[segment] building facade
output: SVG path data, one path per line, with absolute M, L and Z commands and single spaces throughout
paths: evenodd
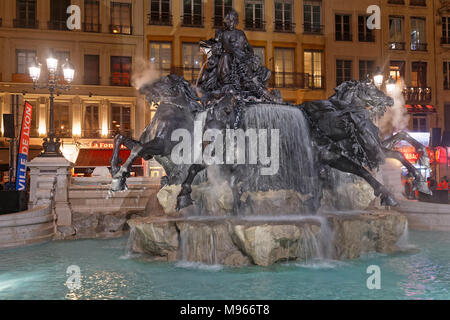
M 92 165 L 86 159 L 89 155 L 78 157 L 81 149 L 110 149 L 111 138 L 119 130 L 129 135 L 140 134 L 150 116 L 149 110 L 145 108 L 145 101 L 132 86 L 132 74 L 136 67 L 136 61 L 144 57 L 143 35 L 144 31 L 143 1 L 55 0 L 5 0 L 0 2 L 0 51 L 1 55 L 0 74 L 0 114 L 13 113 L 17 109 L 16 126 L 20 123 L 24 99 L 34 105 L 31 133 L 32 148 L 36 149 L 33 155 L 41 151 L 42 137 L 47 135 L 49 124 L 49 93 L 47 89 L 35 90 L 28 74 L 28 65 L 36 59 L 42 64 L 41 80 L 47 79 L 45 59 L 52 53 L 59 61 L 60 67 L 68 58 L 75 67 L 75 78 L 69 91 L 58 90 L 55 98 L 54 113 L 55 117 L 54 122 L 57 134 L 61 138 L 64 156 L 75 163 L 79 157 L 86 160 L 79 167 L 86 167 Z M 80 7 L 81 29 L 69 30 L 66 22 L 70 15 L 66 9 L 72 4 Z M 0 131 L 4 132 L 3 120 Z
M 61 91 L 56 98 L 55 113 L 55 126 L 64 143 L 65 154 L 75 160 L 79 149 L 104 148 L 112 143 L 112 136 L 118 131 L 138 137 L 155 112 L 132 85 L 133 74 L 147 70 L 162 75 L 175 72 L 195 84 L 204 61 L 197 42 L 214 37 L 216 29 L 221 27 L 225 15 L 232 7 L 239 13 L 240 21 L 238 28 L 243 29 L 262 63 L 273 71 L 269 87 L 279 89 L 286 101 L 297 103 L 326 98 L 333 94 L 333 89 L 343 81 L 372 77 L 379 67 L 387 79 L 392 78 L 399 86 L 405 99 L 405 109 L 410 115 L 408 128 L 412 131 L 428 132 L 433 128 L 450 129 L 450 1 L 437 0 L 132 0 L 2 0 L 0 4 L 0 114 L 11 113 L 18 100 L 20 106 L 25 99 L 33 104 L 35 110 L 33 119 L 32 142 L 38 149 L 48 129 L 49 96 L 47 90 L 34 90 L 27 71 L 29 63 L 36 58 L 43 63 L 51 50 L 62 62 L 69 57 L 75 67 L 76 77 L 69 92 Z M 66 24 L 68 16 L 66 10 L 69 5 L 78 5 L 81 10 L 81 30 L 68 30 Z M 367 7 L 375 5 L 381 8 L 381 29 L 367 29 Z

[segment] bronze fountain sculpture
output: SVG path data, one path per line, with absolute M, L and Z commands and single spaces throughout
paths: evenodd
M 113 180 L 111 186 L 111 192 L 124 191 L 132 163 L 138 156 L 148 160 L 154 157 L 165 168 L 167 176 L 162 180 L 165 185 L 182 184 L 177 203 L 177 210 L 192 206 L 191 187 L 198 174 L 206 168 L 206 164 L 175 165 L 171 159 L 171 152 L 177 142 L 171 140 L 172 132 L 181 128 L 193 132 L 195 122 L 201 114 L 206 114 L 203 130 L 214 129 L 223 132 L 227 129 L 244 129 L 254 126 L 285 126 L 276 119 L 294 119 L 291 124 L 301 136 L 293 136 L 286 130 L 282 133 L 281 162 L 284 166 L 277 177 L 256 177 L 251 166 L 222 165 L 235 199 L 234 212 L 236 216 L 245 204 L 240 200 L 242 192 L 250 190 L 290 189 L 310 195 L 307 205 L 309 213 L 319 210 L 323 178 L 331 168 L 358 176 L 367 181 L 385 206 L 397 206 L 398 202 L 386 187 L 376 180 L 371 173 L 387 158 L 398 159 L 415 178 L 414 187 L 422 193 L 431 193 L 424 178 L 401 154 L 391 148 L 400 140 L 407 140 L 418 148 L 421 164 L 429 166 L 429 160 L 425 148 L 403 132 L 382 142 L 373 119 L 381 116 L 395 102 L 369 81 L 346 81 L 335 89 L 336 93 L 327 100 L 308 102 L 298 106 L 282 102 L 279 91 L 267 89 L 267 83 L 271 76 L 271 71 L 261 65 L 243 31 L 236 29 L 239 15 L 233 10 L 225 16 L 224 30 L 218 30 L 214 39 L 201 42 L 201 47 L 208 59 L 201 72 L 195 88 L 180 76 L 170 75 L 141 87 L 140 92 L 145 95 L 148 101 L 158 105 L 158 110 L 138 141 L 119 134 L 115 139 L 115 148 L 111 162 Z M 122 144 L 131 150 L 131 155 L 123 165 L 119 167 L 119 151 Z

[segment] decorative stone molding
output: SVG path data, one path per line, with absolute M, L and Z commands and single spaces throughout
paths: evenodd
M 29 207 L 33 208 L 38 205 L 52 203 L 53 211 L 56 217 L 57 226 L 72 226 L 72 213 L 70 207 L 68 196 L 68 192 L 70 180 L 71 171 L 73 164 L 64 158 L 38 157 L 27 164 L 31 171 L 30 180 L 30 196 Z

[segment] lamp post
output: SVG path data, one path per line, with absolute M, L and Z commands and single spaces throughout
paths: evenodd
M 54 124 L 54 96 L 55 90 L 70 90 L 70 83 L 74 80 L 75 71 L 73 66 L 67 58 L 66 61 L 62 66 L 63 75 L 65 83 L 61 84 L 60 81 L 58 67 L 59 61 L 51 54 L 46 61 L 48 72 L 48 77 L 46 83 L 42 84 L 39 84 L 39 80 L 41 72 L 41 65 L 36 61 L 31 64 L 29 68 L 29 74 L 34 84 L 33 89 L 48 89 L 50 93 L 50 116 L 49 114 L 50 128 L 47 137 L 43 139 L 43 145 L 44 151 L 41 155 L 41 157 L 62 157 L 60 150 L 60 138 L 56 136 Z

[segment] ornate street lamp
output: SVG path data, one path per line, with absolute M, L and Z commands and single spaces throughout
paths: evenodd
M 48 133 L 48 137 L 44 138 L 43 141 L 44 152 L 40 155 L 43 157 L 61 157 L 63 156 L 60 150 L 60 138 L 56 136 L 54 125 L 54 96 L 55 90 L 70 90 L 70 85 L 74 78 L 75 72 L 73 65 L 72 65 L 67 58 L 66 61 L 62 67 L 64 81 L 61 85 L 59 76 L 58 67 L 59 62 L 52 54 L 46 60 L 48 72 L 48 77 L 46 83 L 42 84 L 39 84 L 39 80 L 41 72 L 41 65 L 36 61 L 29 66 L 29 73 L 34 85 L 33 89 L 48 89 L 50 93 L 50 128 Z
M 383 78 L 383 74 L 380 68 L 378 66 L 377 68 L 374 77 L 374 83 L 379 89 L 382 86 L 384 77 Z

